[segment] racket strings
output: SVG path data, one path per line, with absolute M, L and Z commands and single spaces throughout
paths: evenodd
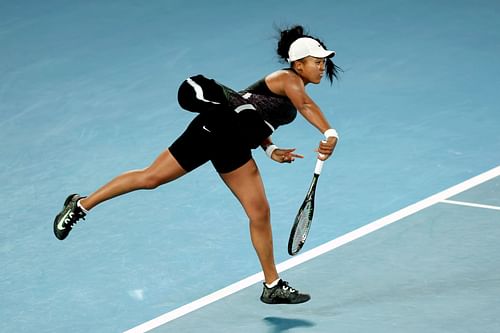
M 308 201 L 306 205 L 305 205 L 297 218 L 298 221 L 297 226 L 293 240 L 292 247 L 294 251 L 301 247 L 304 243 L 307 237 L 310 223 L 312 219 L 312 203 Z

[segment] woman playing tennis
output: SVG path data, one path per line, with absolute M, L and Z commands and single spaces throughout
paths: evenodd
M 61 240 L 65 239 L 76 223 L 98 204 L 115 197 L 140 189 L 153 189 L 179 178 L 210 160 L 224 182 L 241 204 L 249 219 L 251 239 L 263 271 L 265 279 L 261 301 L 271 304 L 296 304 L 308 301 L 310 296 L 290 287 L 287 282 L 280 279 L 275 265 L 269 207 L 260 173 L 252 155 L 252 150 L 260 146 L 271 159 L 280 163 L 290 163 L 303 156 L 295 153 L 295 149 L 282 149 L 273 144 L 271 134 L 280 126 L 292 122 L 298 112 L 328 139 L 321 140 L 317 149 L 321 159 L 326 159 L 333 153 L 338 137 L 317 105 L 307 94 L 305 88 L 309 84 L 319 84 L 325 74 L 331 83 L 337 76 L 339 69 L 331 60 L 335 52 L 329 51 L 321 41 L 305 33 L 302 26 L 295 26 L 280 32 L 277 50 L 278 56 L 290 64 L 288 68 L 275 71 L 242 91 L 237 92 L 215 81 L 200 75 L 188 78 L 180 86 L 178 96 L 180 107 L 198 113 L 183 133 L 148 167 L 123 173 L 86 197 L 75 194 L 68 196 L 61 211 L 56 217 L 53 224 L 55 236 Z

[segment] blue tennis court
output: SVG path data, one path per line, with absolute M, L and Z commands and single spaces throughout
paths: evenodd
M 312 292 L 316 297 L 311 303 L 293 307 L 287 306 L 263 307 L 251 296 L 260 290 L 254 285 L 223 298 L 226 291 L 221 291 L 135 328 L 127 332 L 141 332 L 148 328 L 153 332 L 287 332 L 358 332 L 362 331 L 381 332 L 493 332 L 500 326 L 498 298 L 500 291 L 497 241 L 499 236 L 498 226 L 500 210 L 500 167 L 458 186 L 433 196 L 365 226 L 282 264 L 283 269 L 290 269 L 289 276 L 305 285 L 313 278 L 316 283 Z M 261 277 L 252 277 L 240 282 L 241 288 Z
M 4 1 L 0 1 L 0 226 L 0 332 L 251 332 L 495 332 L 500 329 L 499 312 L 500 154 L 500 60 L 500 4 L 496 1 L 327 1 L 305 2 L 231 1 L 94 1 Z M 177 107 L 177 87 L 186 77 L 200 73 L 240 90 L 273 70 L 287 66 L 276 59 L 274 26 L 303 24 L 336 52 L 335 61 L 344 71 L 339 82 L 308 87 L 308 91 L 339 132 L 341 139 L 334 155 L 325 165 L 318 184 L 314 225 L 301 255 L 291 258 L 285 249 L 293 219 L 310 183 L 315 162 L 314 149 L 323 136 L 300 117 L 274 134 L 274 142 L 283 147 L 294 147 L 306 157 L 290 165 L 274 164 L 259 149 L 254 152 L 271 206 L 276 260 L 286 280 L 313 297 L 310 302 L 295 306 L 269 306 L 260 302 L 261 283 L 260 268 L 250 241 L 246 215 L 209 163 L 187 176 L 154 191 L 138 191 L 98 206 L 64 241 L 58 241 L 52 233 L 52 222 L 68 193 L 87 194 L 121 172 L 145 167 L 182 132 L 194 115 Z

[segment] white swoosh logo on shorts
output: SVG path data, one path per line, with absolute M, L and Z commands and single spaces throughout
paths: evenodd
M 207 128 L 206 128 L 204 124 L 202 128 L 206 131 L 210 133 L 212 132 Z

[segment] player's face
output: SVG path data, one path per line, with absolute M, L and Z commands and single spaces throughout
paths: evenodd
M 305 83 L 310 83 L 319 84 L 324 74 L 325 68 L 325 58 L 317 58 L 309 56 L 299 61 L 300 61 L 299 72 Z

